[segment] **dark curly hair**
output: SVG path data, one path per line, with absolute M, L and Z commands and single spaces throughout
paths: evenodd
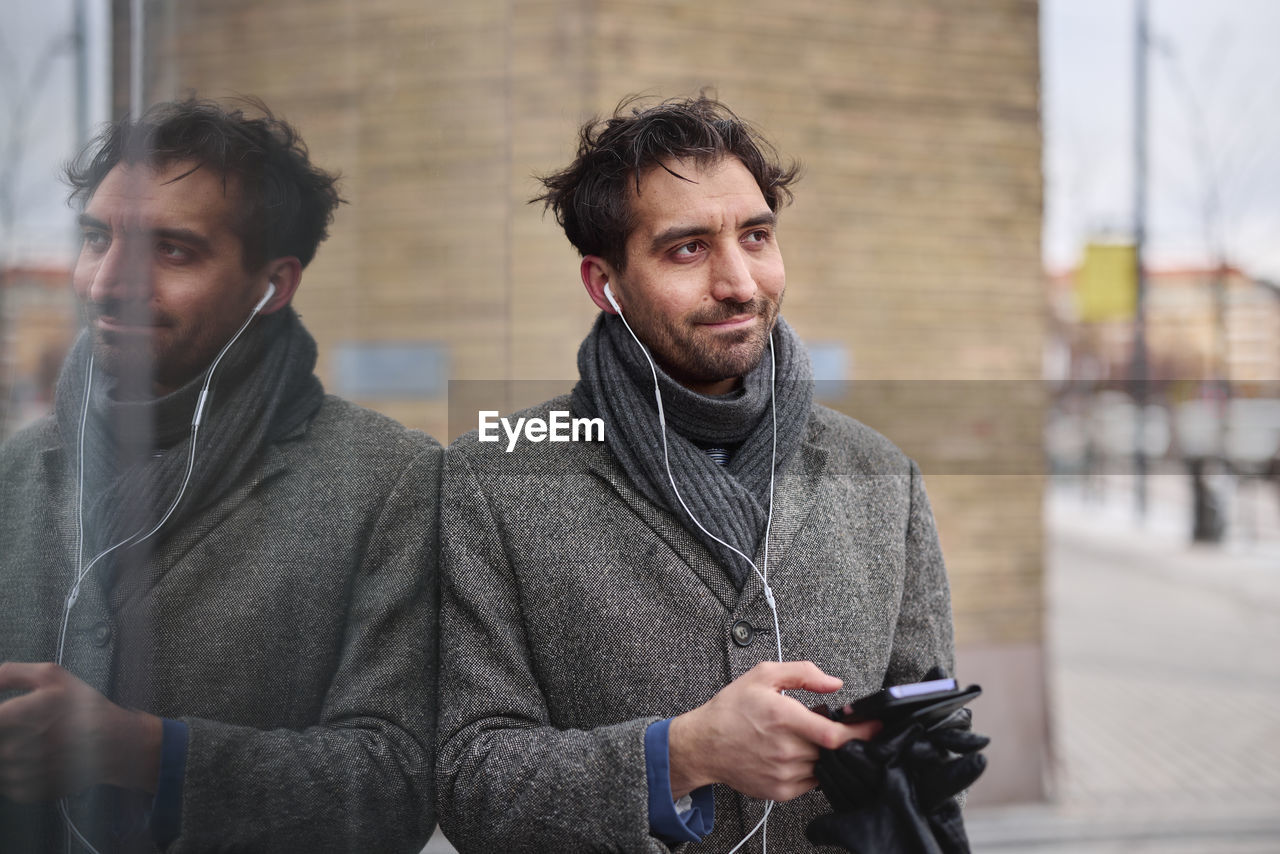
M 262 101 L 248 97 L 240 101 L 260 116 L 251 118 L 240 109 L 228 109 L 213 101 L 193 98 L 153 105 L 136 120 L 127 117 L 106 126 L 65 169 L 65 177 L 71 187 L 70 200 L 84 206 L 107 175 L 120 162 L 158 167 L 188 161 L 194 164 L 191 171 L 207 167 L 222 176 L 224 183 L 230 175 L 238 179 L 241 210 L 235 229 L 243 243 L 245 268 L 254 270 L 275 257 L 296 256 L 304 267 L 310 263 L 320 242 L 325 239 L 337 206 L 344 201 L 337 192 L 337 175 L 322 170 L 310 163 L 307 147 L 291 125 L 275 117 Z
M 627 180 L 634 180 L 638 190 L 641 173 L 670 159 L 691 159 L 702 167 L 730 155 L 741 161 L 756 181 L 770 209 L 775 213 L 793 198 L 789 187 L 799 178 L 798 163 L 781 164 L 776 150 L 761 134 L 722 103 L 704 93 L 694 97 L 672 99 L 648 106 L 640 105 L 641 96 L 625 97 L 608 120 L 592 119 L 581 127 L 576 159 L 565 169 L 539 178 L 546 191 L 530 200 L 554 211 L 555 217 L 580 255 L 599 255 L 618 270 L 625 269 L 625 243 L 634 225 L 627 196 Z

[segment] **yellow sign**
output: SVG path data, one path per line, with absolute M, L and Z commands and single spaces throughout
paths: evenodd
M 1136 306 L 1136 253 L 1134 245 L 1118 244 L 1090 244 L 1085 249 L 1084 260 L 1076 276 L 1075 290 L 1080 319 L 1085 322 L 1133 319 Z

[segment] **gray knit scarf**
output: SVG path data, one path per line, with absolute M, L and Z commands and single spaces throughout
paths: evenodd
M 104 560 L 96 570 L 108 590 L 123 567 L 145 559 L 151 548 L 198 511 L 224 497 L 268 442 L 296 429 L 315 412 L 323 399 L 323 388 L 313 372 L 317 354 L 316 344 L 291 307 L 257 319 L 226 355 L 215 374 L 199 432 L 193 472 L 181 502 L 154 540 L 130 553 L 126 548 Z M 84 439 L 84 509 L 86 563 L 107 547 L 155 526 L 178 493 L 186 471 L 191 439 L 191 423 L 204 373 L 163 398 L 124 402 L 112 396 L 117 382 L 95 366 Z M 73 484 L 78 463 L 78 441 L 91 345 L 88 335 L 81 335 L 64 365 L 55 392 L 55 411 Z
M 667 438 L 672 474 L 688 508 L 709 531 L 754 559 L 767 523 L 774 424 L 770 412 L 770 360 L 767 348 L 759 364 L 744 377 L 740 389 L 723 396 L 708 396 L 686 389 L 658 366 L 659 382 L 668 429 Z M 751 567 L 743 559 L 704 534 L 679 504 L 666 473 L 650 365 L 619 318 L 603 312 L 577 354 L 580 378 L 571 396 L 575 410 L 604 420 L 606 443 L 637 488 L 651 501 L 673 513 L 690 532 L 708 547 L 741 591 Z M 776 356 L 777 464 L 779 468 L 801 445 L 812 401 L 812 372 L 806 351 L 788 325 L 779 317 L 773 335 Z M 737 446 L 726 466 L 717 465 L 699 446 Z

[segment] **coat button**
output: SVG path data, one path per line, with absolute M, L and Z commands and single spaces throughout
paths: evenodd
M 744 620 L 740 620 L 733 624 L 731 629 L 731 633 L 734 643 L 741 647 L 747 647 L 752 644 L 755 632 L 750 623 Z
M 112 633 L 111 627 L 105 622 L 99 622 L 91 629 L 92 641 L 95 646 L 102 647 L 106 645 L 110 642 Z

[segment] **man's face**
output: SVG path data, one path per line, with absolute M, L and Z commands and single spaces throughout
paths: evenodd
M 638 193 L 632 181 L 629 202 L 635 226 L 626 243 L 627 266 L 624 272 L 612 271 L 613 288 L 633 329 L 671 376 L 690 389 L 710 394 L 725 394 L 760 361 L 778 313 L 785 286 L 785 270 L 776 238 L 776 220 L 751 174 L 737 158 L 729 157 L 701 168 L 693 161 L 673 160 L 664 164 L 686 181 L 657 166 L 641 174 Z
M 82 245 L 72 280 L 94 343 L 96 359 L 111 373 L 127 380 L 149 375 L 156 395 L 169 392 L 200 374 L 243 323 L 268 286 L 266 267 L 256 273 L 244 270 L 242 240 L 233 229 L 239 198 L 238 183 L 202 168 L 191 171 L 195 163 L 177 162 L 157 169 L 145 164 L 118 164 L 100 184 L 80 218 Z

